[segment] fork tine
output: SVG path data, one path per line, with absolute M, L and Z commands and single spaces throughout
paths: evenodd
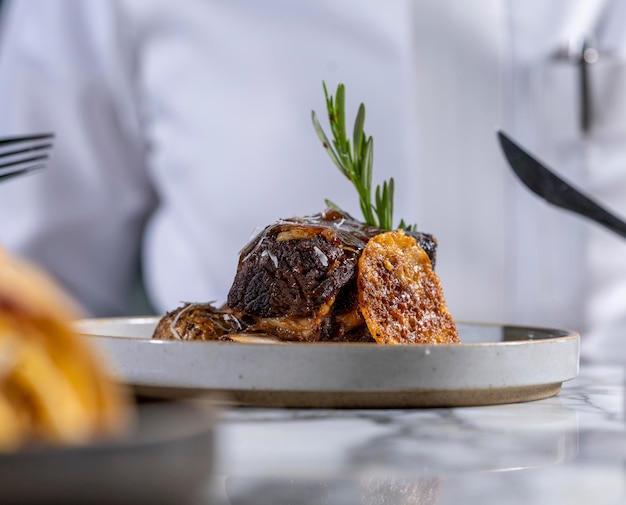
M 31 163 L 31 162 L 47 160 L 50 157 L 47 155 L 39 155 L 41 156 L 36 156 L 13 161 L 2 164 L 0 164 L 0 174 L 4 168 L 20 165 L 27 163 Z
M 0 158 L 7 157 L 30 152 L 37 151 L 41 151 L 47 149 L 51 149 L 53 146 L 53 144 L 49 143 L 47 144 L 40 144 L 22 149 L 15 150 L 3 152 L 0 152 Z
M 33 145 L 26 144 L 21 147 L 17 144 L 52 139 L 55 135 L 51 133 L 43 133 L 29 135 L 0 138 L 0 159 L 6 162 L 0 164 L 0 181 L 26 174 L 32 172 L 39 171 L 46 168 L 49 156 L 46 150 L 52 149 L 52 143 L 36 143 Z M 2 153 L 2 148 L 15 145 L 17 148 Z M 28 157 L 18 157 L 27 153 L 35 155 Z
M 50 139 L 54 137 L 54 133 L 45 133 L 43 134 L 39 134 L 23 136 L 7 137 L 0 139 L 0 146 L 4 145 L 13 144 L 17 143 L 30 141 Z
M 43 163 L 32 165 L 20 168 L 12 171 L 8 171 L 0 173 L 0 182 L 11 178 L 42 170 L 47 166 Z

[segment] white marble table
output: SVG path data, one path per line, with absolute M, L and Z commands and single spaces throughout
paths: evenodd
M 216 476 L 208 502 L 223 505 L 299 504 L 442 505 L 465 503 L 596 505 L 626 503 L 626 425 L 624 411 L 625 367 L 583 365 L 578 378 L 566 383 L 558 396 L 536 402 L 472 408 L 406 410 L 315 410 L 235 409 L 224 411 L 217 428 Z

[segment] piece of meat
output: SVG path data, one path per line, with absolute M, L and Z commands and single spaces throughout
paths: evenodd
M 250 331 L 266 332 L 287 340 L 312 341 L 367 341 L 372 339 L 364 327 L 365 322 L 358 306 L 356 280 L 359 256 L 370 239 L 383 231 L 360 223 L 347 214 L 332 209 L 313 216 L 282 220 L 267 227 L 241 251 L 236 275 L 228 296 L 227 305 L 239 319 L 249 326 Z M 411 232 L 434 264 L 437 243 L 431 235 L 416 232 Z
M 209 303 L 185 303 L 180 307 L 165 314 L 159 321 L 153 335 L 153 339 L 168 340 L 222 340 L 226 334 L 243 330 L 243 325 L 229 311 L 218 309 Z

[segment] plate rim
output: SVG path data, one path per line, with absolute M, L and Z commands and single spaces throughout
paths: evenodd
M 214 340 L 167 340 L 117 335 L 107 335 L 90 333 L 77 329 L 78 334 L 91 338 L 149 342 L 159 345 L 197 345 L 204 346 L 208 345 L 267 346 L 328 347 L 345 347 L 381 349 L 411 347 L 461 348 L 474 347 L 515 346 L 533 344 L 551 343 L 559 341 L 580 340 L 580 333 L 575 330 L 536 325 L 505 324 L 490 322 L 489 323 L 457 321 L 457 326 L 483 327 L 493 329 L 506 328 L 524 331 L 534 331 L 547 333 L 554 332 L 560 332 L 564 335 L 549 336 L 532 339 L 516 340 L 497 342 L 467 342 L 434 344 L 430 343 L 418 343 L 391 345 L 363 342 L 313 342 L 279 341 L 251 343 L 233 342 Z M 162 316 L 115 316 L 117 317 L 81 318 L 74 321 L 74 326 L 89 323 L 103 324 L 107 322 L 113 322 L 117 324 L 141 324 L 146 322 L 157 323 Z

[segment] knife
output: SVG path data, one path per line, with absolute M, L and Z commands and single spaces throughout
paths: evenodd
M 626 223 L 569 183 L 557 175 L 550 169 L 531 155 L 500 130 L 497 133 L 502 150 L 509 164 L 515 173 L 527 188 L 551 204 L 580 215 L 602 225 L 626 239 Z

